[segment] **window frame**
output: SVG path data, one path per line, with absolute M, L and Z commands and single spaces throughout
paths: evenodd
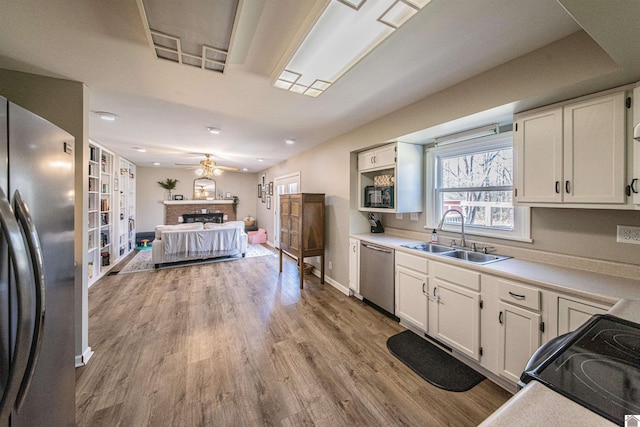
M 426 160 L 426 219 L 425 229 L 436 229 L 442 216 L 442 208 L 438 202 L 436 185 L 440 182 L 441 171 L 439 162 L 440 158 L 488 151 L 507 148 L 514 149 L 513 132 L 506 132 L 500 134 L 453 143 L 445 146 L 427 148 L 425 156 Z M 509 240 L 532 242 L 531 231 L 530 208 L 521 206 L 513 205 L 514 211 L 514 230 L 497 229 L 480 227 L 465 224 L 465 234 Z M 460 227 L 444 224 L 442 230 L 449 232 L 460 233 Z M 514 184 L 510 187 L 491 187 L 488 189 L 513 189 Z M 514 163 L 513 172 L 513 180 L 516 180 Z

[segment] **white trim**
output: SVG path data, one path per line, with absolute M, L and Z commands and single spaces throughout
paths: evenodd
M 94 353 L 91 348 L 92 347 L 87 347 L 83 352 L 81 355 L 76 355 L 75 358 L 75 367 L 81 367 L 86 365 Z
M 272 203 L 273 212 L 274 238 L 273 244 L 277 249 L 279 246 L 279 195 L 277 189 L 278 185 L 278 181 L 286 180 L 288 179 L 297 177 L 298 192 L 301 192 L 301 172 L 297 171 L 286 175 L 278 176 L 273 179 L 273 183 L 274 191 Z
M 347 296 L 350 296 L 352 291 L 347 287 L 346 287 L 325 274 L 325 283 L 329 284 Z M 321 274 L 320 275 L 320 270 L 318 269 L 314 266 L 313 271 L 312 269 L 312 274 L 317 277 L 320 278 Z
M 425 229 L 435 229 L 440 221 L 438 213 L 439 209 L 435 200 L 436 196 L 435 188 L 438 170 L 435 166 L 436 158 L 440 156 L 479 152 L 495 149 L 504 148 L 507 142 L 511 142 L 513 147 L 513 131 L 465 141 L 440 147 L 427 148 L 426 153 L 426 171 L 427 169 L 425 194 L 426 206 L 426 218 Z M 465 234 L 482 236 L 515 241 L 532 242 L 531 235 L 530 207 L 514 206 L 514 212 L 515 222 L 513 231 L 485 228 L 481 228 L 465 225 Z M 444 226 L 443 230 L 449 232 L 460 232 L 459 227 Z

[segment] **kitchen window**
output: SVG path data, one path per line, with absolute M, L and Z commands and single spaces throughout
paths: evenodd
M 446 146 L 427 149 L 427 229 L 436 228 L 444 212 L 450 209 L 458 210 L 465 216 L 465 234 L 516 240 L 530 241 L 530 230 L 529 207 L 513 207 L 513 145 L 512 132 L 460 142 Z M 460 215 L 447 215 L 443 228 L 446 231 L 460 232 Z

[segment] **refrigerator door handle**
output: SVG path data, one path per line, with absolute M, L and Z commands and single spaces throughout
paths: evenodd
M 44 261 L 43 252 L 38 233 L 34 224 L 28 207 L 17 189 L 14 194 L 14 207 L 18 223 L 21 224 L 25 234 L 34 274 L 35 306 L 35 314 L 33 331 L 32 335 L 30 353 L 24 377 L 16 401 L 16 408 L 19 410 L 23 403 L 30 385 L 42 345 L 45 316 L 45 290 L 46 288 L 44 270 Z
M 0 188 L 0 226 L 6 240 L 16 288 L 17 304 L 17 319 L 14 351 L 11 357 L 7 380 L 0 404 L 0 420 L 6 420 L 13 408 L 24 376 L 30 351 L 32 294 L 31 286 L 33 282 L 27 251 L 20 227 L 15 218 L 13 210 L 3 190 Z

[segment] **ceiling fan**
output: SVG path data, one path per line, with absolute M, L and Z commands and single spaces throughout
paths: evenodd
M 211 159 L 212 154 L 204 153 L 205 159 L 200 161 L 199 164 L 188 164 L 176 163 L 177 166 L 186 166 L 198 168 L 195 171 L 197 175 L 209 178 L 213 176 L 219 176 L 223 170 L 234 171 L 238 171 L 240 168 L 229 166 L 225 166 L 217 165 L 215 161 Z

